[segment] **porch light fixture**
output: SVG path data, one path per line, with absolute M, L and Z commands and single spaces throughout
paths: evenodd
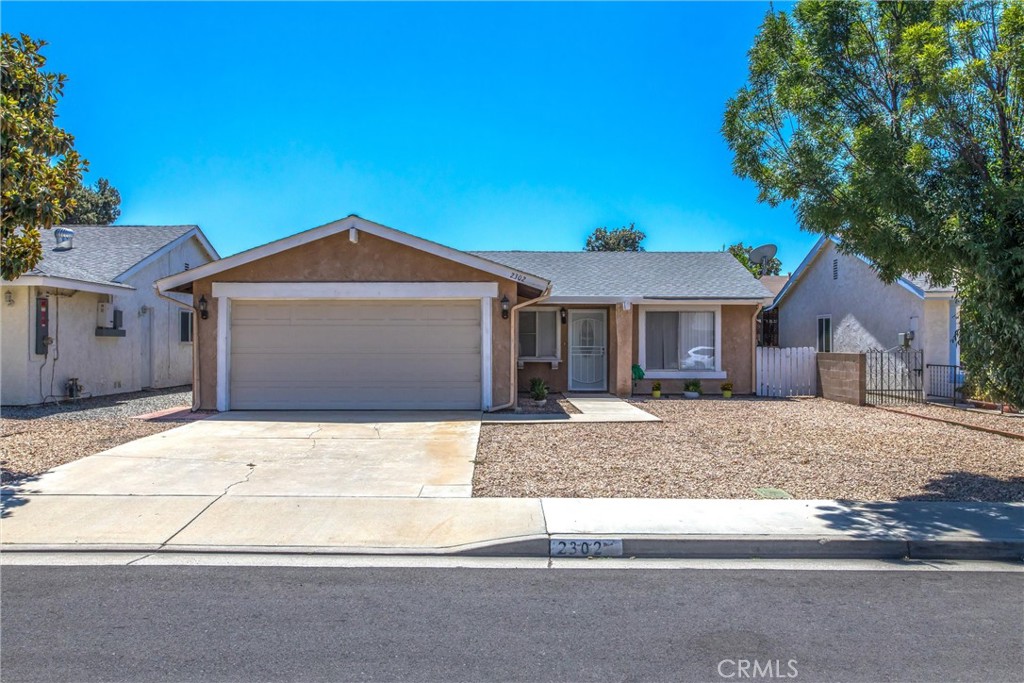
M 501 307 L 501 314 L 503 319 L 508 319 L 509 315 L 509 305 L 510 303 L 508 297 L 504 295 L 500 301 Z
M 567 324 L 567 309 L 563 307 L 560 310 L 560 317 L 562 325 Z
M 208 319 L 208 304 L 204 294 L 200 298 L 198 302 L 198 307 L 200 314 L 201 319 Z
M 7 306 L 13 306 L 15 303 L 14 294 L 10 291 L 6 291 L 4 298 Z

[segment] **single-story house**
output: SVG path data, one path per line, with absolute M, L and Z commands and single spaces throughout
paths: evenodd
M 63 398 L 104 395 L 189 384 L 192 380 L 193 323 L 187 297 L 176 296 L 187 303 L 178 305 L 158 295 L 153 286 L 155 279 L 202 265 L 219 257 L 198 226 L 110 226 L 59 227 L 43 233 L 43 257 L 36 268 L 12 281 L 3 281 L 0 308 L 0 336 L 2 340 L 0 403 L 7 405 L 28 405 Z
M 190 293 L 197 312 L 196 405 L 205 409 L 499 409 L 514 403 L 517 390 L 535 376 L 544 377 L 554 390 L 609 392 L 628 397 L 633 390 L 633 364 L 644 367 L 648 379 L 636 389 L 649 391 L 651 379 L 662 379 L 666 391 L 678 391 L 685 378 L 700 378 L 708 391 L 717 392 L 722 381 L 733 381 L 736 392 L 752 392 L 755 314 L 771 295 L 729 253 L 465 252 L 352 216 L 157 281 L 161 293 Z
M 922 349 L 925 364 L 959 365 L 958 324 L 958 306 L 952 287 L 935 287 L 924 277 L 904 275 L 891 284 L 883 283 L 869 260 L 863 257 L 840 252 L 834 239 L 824 236 L 814 246 L 776 297 L 770 309 L 778 311 L 779 345 L 783 347 L 812 346 L 820 352 L 859 352 L 900 347 L 902 338 L 913 349 Z

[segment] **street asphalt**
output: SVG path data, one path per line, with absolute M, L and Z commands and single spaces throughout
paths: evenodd
M 729 681 L 778 679 L 802 681 L 1019 681 L 1024 670 L 1024 574 L 995 571 L 811 571 L 728 569 L 539 569 L 126 566 L 4 566 L 2 581 L 2 681 L 380 681 Z

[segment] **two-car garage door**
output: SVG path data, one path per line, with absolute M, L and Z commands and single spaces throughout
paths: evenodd
M 231 301 L 230 366 L 230 408 L 243 409 L 481 409 L 481 308 L 479 300 L 387 300 L 365 301 L 338 300 Z

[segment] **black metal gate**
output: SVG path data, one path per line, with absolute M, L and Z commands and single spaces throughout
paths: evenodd
M 866 352 L 866 402 L 876 405 L 888 405 L 924 402 L 924 375 L 923 350 L 898 348 L 894 350 L 872 350 Z

